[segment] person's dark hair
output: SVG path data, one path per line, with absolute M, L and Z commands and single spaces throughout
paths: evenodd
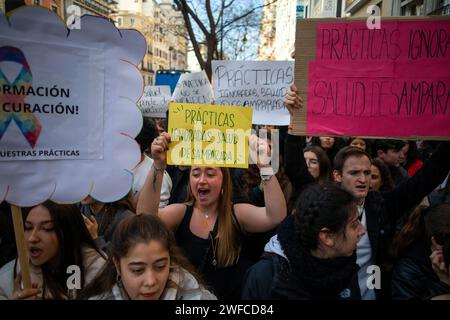
M 323 184 L 327 182 L 331 181 L 331 162 L 326 153 L 323 149 L 318 146 L 309 146 L 304 149 L 303 153 L 307 152 L 311 152 L 315 154 L 317 157 L 319 164 L 320 173 L 318 178 L 317 179 L 319 183 L 319 184 Z
M 360 148 L 348 146 L 343 148 L 335 155 L 334 162 L 333 161 L 334 166 L 334 170 L 336 170 L 340 173 L 342 173 L 345 161 L 350 157 L 356 157 L 360 158 L 366 156 L 372 163 L 372 160 L 369 154 Z
M 350 193 L 334 184 L 329 183 L 322 186 L 318 184 L 314 184 L 305 189 L 298 201 L 294 214 L 296 230 L 301 241 L 305 248 L 312 250 L 317 248 L 319 241 L 318 237 L 320 232 L 323 228 L 328 228 L 331 232 L 336 233 L 344 232 L 346 226 L 348 222 L 354 215 L 357 209 L 355 199 Z
M 80 294 L 80 299 L 86 299 L 93 296 L 109 292 L 117 282 L 117 272 L 114 261 L 118 262 L 124 257 L 138 244 L 143 243 L 147 244 L 152 241 L 158 241 L 168 250 L 170 258 L 170 267 L 180 266 L 190 272 L 202 285 L 203 282 L 187 259 L 183 255 L 177 245 L 173 234 L 158 217 L 151 215 L 137 215 L 135 216 L 130 216 L 120 222 L 113 236 L 111 244 L 110 254 L 108 260 L 101 271 L 96 277 Z
M 76 265 L 80 267 L 81 275 L 81 287 L 85 286 L 85 272 L 83 260 L 82 247 L 85 246 L 93 248 L 102 256 L 106 258 L 102 252 L 98 249 L 87 228 L 79 208 L 74 204 L 57 204 L 49 200 L 40 204 L 48 210 L 54 225 L 54 229 L 59 242 L 59 246 L 56 257 L 56 264 L 51 267 L 46 264 L 41 266 L 43 277 L 42 297 L 46 298 L 50 297 L 53 299 L 67 299 L 67 279 L 69 275 L 66 268 L 71 265 Z M 33 207 L 23 209 L 24 217 L 25 221 Z
M 167 124 L 168 126 L 167 120 L 166 118 L 155 118 L 155 123 L 163 129 L 163 131 L 168 132 L 167 129 L 168 131 Z
M 259 186 L 261 182 L 260 171 L 256 164 L 250 164 L 247 170 L 243 170 L 243 177 L 244 183 L 243 188 L 246 193 L 249 193 L 254 188 Z M 289 201 L 292 191 L 292 186 L 285 172 L 284 167 L 284 163 L 283 152 L 280 150 L 278 172 L 277 170 L 276 176 L 284 195 L 286 201 Z M 257 132 L 259 137 L 261 137 L 259 130 L 261 129 L 265 129 L 268 131 L 266 132 L 267 136 L 266 137 L 271 143 L 272 139 L 272 130 L 268 130 L 264 127 L 263 128 L 259 128 Z
M 411 165 L 412 163 L 416 162 L 419 158 L 419 154 L 417 146 L 415 142 L 416 141 L 406 141 L 404 142 L 410 146 L 406 155 L 406 162 L 404 165 L 404 166 L 407 170 Z
M 322 145 L 321 144 L 320 137 L 329 137 L 327 136 L 316 136 L 312 138 L 312 145 L 315 145 L 321 147 L 323 149 Z M 333 149 L 335 147 L 336 143 L 339 138 L 331 136 L 330 137 L 334 139 L 334 141 L 333 146 L 329 149 Z
M 389 151 L 387 150 L 393 150 L 398 151 L 402 149 L 405 144 L 405 141 L 399 140 L 374 140 L 371 144 L 372 155 L 374 158 L 378 156 L 378 150 L 382 150 L 385 154 Z
M 383 192 L 384 191 L 389 191 L 393 189 L 395 185 L 389 170 L 385 163 L 382 161 L 378 159 L 372 159 L 372 165 L 376 166 L 380 172 L 382 182 L 382 186 L 381 186 L 379 191 Z
M 392 253 L 394 257 L 399 257 L 403 254 L 413 241 L 419 239 L 425 235 L 428 242 L 433 236 L 437 243 L 449 249 L 450 249 L 450 203 L 444 203 L 432 207 L 420 206 L 416 207 L 413 212 L 409 215 L 408 219 L 400 231 L 395 235 L 392 247 Z
M 259 186 L 261 182 L 260 169 L 254 164 L 250 164 L 247 170 L 244 171 L 243 174 L 244 183 L 243 188 L 246 193 L 250 193 L 252 189 Z M 286 201 L 289 201 L 292 191 L 292 186 L 288 178 L 285 173 L 283 163 L 282 157 L 280 154 L 279 162 L 280 164 L 276 176 L 284 195 Z
M 140 132 L 136 137 L 135 139 L 138 144 L 139 144 L 141 152 L 142 153 L 149 148 L 154 139 L 159 135 L 157 127 L 155 121 L 152 119 L 147 117 L 143 117 L 143 124 L 142 128 Z
M 135 213 L 136 211 L 135 205 L 133 199 L 132 191 L 129 191 L 127 195 L 121 199 L 117 201 L 110 203 L 104 203 L 103 212 L 104 210 L 104 216 L 101 223 L 98 227 L 98 234 L 101 235 L 105 234 L 106 231 L 114 220 L 118 212 L 124 210 L 128 210 L 131 212 Z
M 333 160 L 338 151 L 345 146 L 345 142 L 344 139 L 336 137 L 331 137 L 334 138 L 334 142 L 333 146 L 329 149 L 325 149 L 321 146 L 320 137 L 313 137 L 311 141 L 311 145 L 315 145 L 320 147 L 325 151 L 330 161 L 334 161 Z
M 444 247 L 444 251 L 450 249 L 450 203 L 444 203 L 430 208 L 425 218 L 425 226 L 428 238 L 434 237 L 436 242 Z
M 359 140 L 363 140 L 365 142 L 366 146 L 365 150 L 366 152 L 370 152 L 371 148 L 370 149 L 371 143 L 372 142 L 368 139 L 356 136 L 352 137 L 350 137 L 348 138 L 346 146 L 350 146 L 350 145 L 353 141 L 357 139 Z
M 420 205 L 413 210 L 409 215 L 401 230 L 395 234 L 392 244 L 391 249 L 390 248 L 392 257 L 396 258 L 400 258 L 404 254 L 408 248 L 415 240 L 419 238 L 424 234 L 423 221 L 423 217 L 426 211 L 427 211 L 427 207 L 423 205 Z

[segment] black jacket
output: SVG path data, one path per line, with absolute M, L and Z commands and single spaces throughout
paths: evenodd
M 407 251 L 395 264 L 392 275 L 392 299 L 399 300 L 424 300 L 436 296 L 450 293 L 450 287 L 439 280 L 432 268 L 429 256 L 431 255 L 430 244 L 425 237 L 417 240 L 409 246 Z
M 356 255 L 331 259 L 320 259 L 312 256 L 308 250 L 303 247 L 295 231 L 293 216 L 289 216 L 278 228 L 277 235 L 283 251 L 287 259 L 275 253 L 264 253 L 260 261 L 250 268 L 247 272 L 242 293 L 242 299 L 260 299 L 264 300 L 277 299 L 312 300 L 321 300 L 360 299 L 360 294 L 357 279 L 358 266 L 356 264 Z

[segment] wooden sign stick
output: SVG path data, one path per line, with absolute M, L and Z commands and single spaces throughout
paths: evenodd
M 11 204 L 11 208 L 13 221 L 15 236 L 16 243 L 22 279 L 24 289 L 31 288 L 31 283 L 28 254 L 25 241 L 24 232 L 24 226 L 22 216 L 22 212 L 21 208 Z

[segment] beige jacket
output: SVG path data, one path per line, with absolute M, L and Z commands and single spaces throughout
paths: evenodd
M 217 300 L 216 296 L 210 292 L 200 284 L 198 282 L 194 276 L 186 270 L 178 266 L 172 268 L 169 274 L 169 278 L 166 287 L 159 300 Z M 119 284 L 115 284 L 111 291 L 90 298 L 90 300 L 129 300 L 128 296 Z
M 82 249 L 84 269 L 85 271 L 85 285 L 91 282 L 103 266 L 106 261 L 94 248 L 84 247 Z M 14 287 L 14 266 L 16 260 L 12 260 L 0 269 L 0 300 L 8 300 L 12 296 Z M 30 270 L 31 282 L 37 284 L 37 287 L 42 289 L 43 279 L 42 271 L 40 267 L 37 267 L 30 264 Z M 17 262 L 16 273 L 20 272 L 20 266 Z M 42 299 L 41 294 L 37 298 Z M 46 297 L 46 299 L 51 299 L 51 297 Z

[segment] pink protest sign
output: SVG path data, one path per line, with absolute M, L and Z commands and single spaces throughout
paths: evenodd
M 306 123 L 305 133 L 309 135 L 319 135 L 323 134 L 377 137 L 450 137 L 450 48 L 450 20 L 414 21 L 383 21 L 380 29 L 368 30 L 365 21 L 316 23 L 314 58 L 307 61 L 308 73 Z

